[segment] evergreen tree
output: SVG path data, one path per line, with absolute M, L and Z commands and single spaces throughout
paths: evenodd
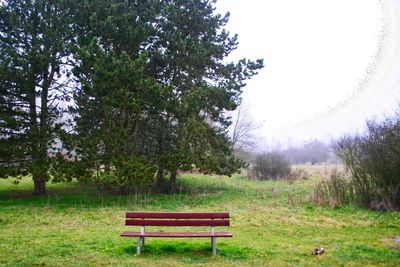
M 237 36 L 231 36 L 225 29 L 230 14 L 223 16 L 216 14 L 212 1 L 191 0 L 193 1 L 176 0 L 174 1 L 163 1 L 155 28 L 157 38 L 149 46 L 153 74 L 159 83 L 163 85 L 164 102 L 162 109 L 164 116 L 160 116 L 159 124 L 162 130 L 158 131 L 158 184 L 162 185 L 165 169 L 171 173 L 170 185 L 174 185 L 177 169 L 186 165 L 207 166 L 207 172 L 229 174 L 240 167 L 239 161 L 233 160 L 226 132 L 230 122 L 229 118 L 225 116 L 225 111 L 234 110 L 240 102 L 240 96 L 245 85 L 244 81 L 252 77 L 263 65 L 262 60 L 252 61 L 244 59 L 236 63 L 224 63 L 225 58 L 238 46 Z M 230 165 L 230 169 L 219 165 L 224 162 L 225 166 Z M 196 132 L 202 132 L 203 136 L 197 135 Z
M 78 86 L 75 91 L 75 108 L 71 110 L 75 117 L 73 124 L 75 135 L 65 140 L 64 144 L 78 153 L 81 165 L 75 170 L 82 174 L 88 174 L 85 179 L 93 179 L 105 183 L 116 183 L 122 187 L 126 185 L 133 186 L 128 180 L 136 180 L 132 172 L 119 170 L 123 168 L 130 168 L 131 164 L 122 164 L 121 161 L 129 161 L 136 159 L 136 164 L 145 164 L 151 171 L 154 161 L 155 155 L 153 151 L 151 131 L 153 117 L 160 113 L 155 111 L 160 104 L 161 99 L 159 87 L 153 78 L 146 73 L 146 66 L 149 60 L 146 50 L 151 28 L 152 6 L 149 2 L 109 1 L 88 1 L 81 4 L 81 12 L 77 24 L 78 42 L 75 56 L 77 63 L 74 70 Z M 132 176 L 127 178 L 127 173 Z
M 68 100 L 70 96 L 68 89 L 69 78 L 69 70 L 67 66 L 70 54 L 69 46 L 73 41 L 69 24 L 73 14 L 69 1 L 21 0 L 13 1 L 1 1 L 0 6 L 0 155 L 1 162 L 0 167 L 2 177 L 31 174 L 34 181 L 34 192 L 38 194 L 44 194 L 46 182 L 50 179 L 49 172 L 51 160 L 51 149 L 56 139 L 56 130 L 60 127 L 59 120 L 62 113 L 62 101 Z
M 161 191 L 165 184 L 164 177 L 167 171 L 171 174 L 167 189 L 174 186 L 177 170 L 182 167 L 195 165 L 208 173 L 230 174 L 240 167 L 240 162 L 234 159 L 226 132 L 230 121 L 224 112 L 228 110 L 234 110 L 239 103 L 244 81 L 252 77 L 263 65 L 261 59 L 255 62 L 243 59 L 236 63 L 225 63 L 224 59 L 237 47 L 237 36 L 232 36 L 224 29 L 230 14 L 222 16 L 216 13 L 212 2 L 199 0 L 193 1 L 104 1 L 84 2 L 78 24 L 81 31 L 77 56 L 78 64 L 74 71 L 80 85 L 75 93 L 76 109 L 76 129 L 77 136 L 75 146 L 82 160 L 99 177 L 103 174 L 112 174 L 115 167 L 114 161 L 120 157 L 139 157 L 158 166 L 157 184 Z
M 262 60 L 252 61 L 244 59 L 234 63 L 227 63 L 226 58 L 238 45 L 237 36 L 232 36 L 224 29 L 230 15 L 221 16 L 215 12 L 214 2 L 205 0 L 139 1 L 112 0 L 54 1 L 24 1 L 20 0 L 1 3 L 1 38 L 0 57 L 1 91 L 0 106 L 1 116 L 0 151 L 2 176 L 31 173 L 35 182 L 35 193 L 45 193 L 45 182 L 52 177 L 56 181 L 73 179 L 93 179 L 131 187 L 138 185 L 143 187 L 152 183 L 152 179 L 144 179 L 158 168 L 158 185 L 162 188 L 166 171 L 171 174 L 168 186 L 173 189 L 178 168 L 195 166 L 207 173 L 231 174 L 242 165 L 232 155 L 231 143 L 226 135 L 230 120 L 225 111 L 236 109 L 246 80 L 252 77 L 263 65 Z M 65 155 L 50 153 L 59 137 L 64 150 L 76 154 L 74 160 L 65 159 Z M 73 93 L 73 103 L 64 117 L 60 107 Z M 71 83 L 69 77 L 75 77 Z

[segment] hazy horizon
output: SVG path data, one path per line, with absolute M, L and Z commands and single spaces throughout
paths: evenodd
M 400 41 L 397 32 L 400 32 L 400 0 L 321 1 L 315 0 L 297 1 L 293 0 L 277 1 L 238 1 L 218 0 L 217 11 L 221 13 L 230 12 L 231 16 L 227 27 L 232 34 L 237 33 L 239 37 L 239 47 L 228 59 L 235 60 L 245 57 L 250 59 L 264 58 L 265 68 L 247 84 L 244 90 L 243 100 L 251 106 L 251 113 L 255 121 L 265 123 L 259 133 L 265 147 L 278 143 L 284 146 L 301 144 L 305 140 L 317 139 L 326 142 L 344 134 L 362 131 L 367 119 L 380 118 L 385 114 L 390 114 L 398 107 L 400 99 L 400 79 L 398 75 L 400 68 Z

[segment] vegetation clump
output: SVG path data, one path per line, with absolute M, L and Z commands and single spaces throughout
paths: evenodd
M 264 153 L 258 155 L 255 160 L 254 165 L 252 168 L 253 177 L 263 180 L 282 178 L 286 177 L 290 174 L 291 170 L 290 164 L 288 160 L 282 155 L 278 153 L 274 152 L 270 152 Z
M 343 162 L 350 173 L 348 178 L 333 176 L 330 181 L 326 182 L 325 189 L 319 188 L 330 198 L 340 203 L 353 202 L 369 208 L 382 210 L 395 209 L 400 210 L 400 113 L 397 113 L 393 116 L 387 117 L 381 122 L 373 120 L 368 121 L 365 133 L 352 136 L 348 135 L 343 137 L 335 143 L 333 147 L 336 154 Z

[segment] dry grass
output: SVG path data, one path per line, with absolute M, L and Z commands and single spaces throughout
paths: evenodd
M 323 164 L 311 165 L 303 164 L 301 165 L 293 165 L 292 167 L 293 171 L 299 171 L 304 173 L 308 175 L 308 177 L 317 177 L 322 179 L 326 179 L 330 177 L 332 176 L 330 175 L 337 174 L 346 175 L 348 174 L 346 170 L 345 169 L 344 165 L 340 164 Z

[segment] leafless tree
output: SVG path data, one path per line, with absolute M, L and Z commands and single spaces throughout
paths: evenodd
M 233 142 L 233 147 L 236 151 L 243 150 L 251 150 L 256 145 L 257 141 L 256 131 L 262 127 L 263 123 L 258 123 L 252 118 L 249 105 L 246 103 L 242 103 L 238 108 L 233 115 L 233 122 L 230 129 L 232 144 Z

